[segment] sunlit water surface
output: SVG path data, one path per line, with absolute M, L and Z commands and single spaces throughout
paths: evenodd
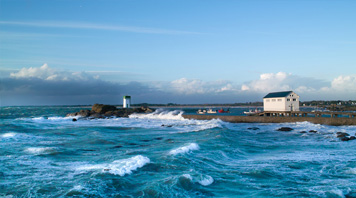
M 312 124 L 307 122 L 276 124 L 235 124 L 214 120 L 206 121 L 188 120 L 181 117 L 185 110 L 161 109 L 149 115 L 132 115 L 128 118 L 95 119 L 91 120 L 79 119 L 74 123 L 71 118 L 65 117 L 66 113 L 78 111 L 81 107 L 1 107 L 0 156 L 0 197 L 175 197 L 356 197 L 356 141 L 341 142 L 336 136 L 336 132 L 346 132 L 354 136 L 356 127 L 352 126 L 336 127 Z M 281 127 L 290 127 L 295 130 L 289 132 L 275 131 Z M 310 133 L 309 130 L 316 130 L 318 133 Z M 255 130 L 248 129 L 252 127 L 259 127 Z

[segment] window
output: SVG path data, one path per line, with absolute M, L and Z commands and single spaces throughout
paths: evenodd
M 266 102 L 270 102 L 270 100 L 268 99 L 266 99 Z
M 275 102 L 276 100 L 277 99 L 272 99 L 272 102 Z
M 293 99 L 293 101 L 296 101 L 296 99 Z
M 290 101 L 290 99 L 287 99 L 287 101 Z
M 278 99 L 279 102 L 283 101 L 281 100 L 283 99 Z

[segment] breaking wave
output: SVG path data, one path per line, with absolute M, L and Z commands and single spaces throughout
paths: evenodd
M 37 155 L 46 154 L 50 154 L 56 152 L 56 149 L 52 147 L 32 147 L 25 149 L 25 151 L 31 154 Z
M 198 183 L 203 186 L 207 186 L 212 184 L 214 181 L 214 180 L 211 176 L 207 175 L 200 175 L 202 174 L 194 176 L 193 176 L 189 174 L 183 174 L 182 177 L 184 177 L 186 179 L 190 180 L 192 182 Z
M 17 133 L 10 132 L 8 133 L 2 134 L 1 137 L 6 138 L 11 138 L 15 136 L 16 134 Z
M 180 147 L 176 149 L 171 150 L 169 153 L 171 155 L 175 155 L 180 154 L 187 153 L 194 150 L 199 150 L 200 148 L 198 144 L 194 143 L 190 143 L 189 145 Z
M 126 174 L 130 174 L 137 169 L 142 167 L 147 164 L 150 163 L 150 159 L 146 157 L 141 155 L 139 155 L 126 159 L 116 160 L 111 163 L 107 163 L 94 165 L 88 165 L 77 168 L 77 170 L 82 171 L 82 170 L 86 171 L 91 170 L 98 170 L 105 173 L 106 172 L 111 174 L 123 176 Z
M 185 112 L 180 110 L 169 111 L 161 109 L 158 109 L 152 113 L 148 114 L 132 114 L 128 117 L 130 118 L 145 119 L 158 119 L 163 120 L 161 119 L 172 120 L 184 120 L 183 116 L 181 115 Z

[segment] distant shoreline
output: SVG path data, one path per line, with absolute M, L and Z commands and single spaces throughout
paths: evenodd
M 258 116 L 229 116 L 223 115 L 225 116 L 217 115 L 182 115 L 183 117 L 187 119 L 206 120 L 219 119 L 223 121 L 234 123 L 283 123 L 306 122 L 310 122 L 316 124 L 328 125 L 333 126 L 356 125 L 356 118 L 348 118 L 340 117 L 336 118 L 324 117 L 280 117 Z

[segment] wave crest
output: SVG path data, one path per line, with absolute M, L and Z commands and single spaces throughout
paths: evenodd
M 11 138 L 15 136 L 16 134 L 17 133 L 10 132 L 9 133 L 5 133 L 1 135 L 1 137 L 6 138 Z
M 171 150 L 169 153 L 171 155 L 175 155 L 185 153 L 187 153 L 194 150 L 198 150 L 200 149 L 199 145 L 195 143 L 192 143 L 186 146 L 183 146 L 176 149 Z
M 131 173 L 139 168 L 141 168 L 145 165 L 149 163 L 150 163 L 150 159 L 146 157 L 141 155 L 139 155 L 126 159 L 116 160 L 111 163 L 92 165 L 79 167 L 77 170 L 101 170 L 102 172 L 106 172 L 111 174 L 123 176 L 127 174 L 131 174 Z
M 184 120 L 183 116 L 181 115 L 185 112 L 180 110 L 169 111 L 162 109 L 158 109 L 152 113 L 146 114 L 132 114 L 128 117 L 130 118 L 145 119 L 156 119 L 173 120 Z
M 49 147 L 31 147 L 24 150 L 26 151 L 26 152 L 37 155 L 46 154 L 50 154 L 56 152 L 55 148 Z

